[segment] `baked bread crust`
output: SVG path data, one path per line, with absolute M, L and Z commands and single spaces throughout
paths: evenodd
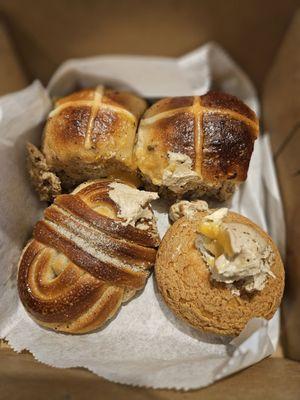
M 82 184 L 71 194 L 57 196 L 53 204 L 44 211 L 44 218 L 35 225 L 33 238 L 24 249 L 19 262 L 18 285 L 20 299 L 28 312 L 40 325 L 60 331 L 72 333 L 85 333 L 100 327 L 116 313 L 122 303 L 128 300 L 139 290 L 143 288 L 154 264 L 159 240 L 154 221 L 148 221 L 149 229 L 139 229 L 134 226 L 125 224 L 122 218 L 117 217 L 119 207 L 109 195 L 111 180 L 98 180 Z
M 122 173 L 136 177 L 136 164 L 133 152 L 139 118 L 146 108 L 146 101 L 130 92 L 123 92 L 107 89 L 100 85 L 96 89 L 84 89 L 55 101 L 54 109 L 50 112 L 44 132 L 42 151 L 49 167 L 61 180 L 63 185 L 68 188 L 90 179 L 95 179 L 112 175 L 122 178 Z
M 199 251 L 195 248 L 195 240 L 197 236 L 197 227 L 201 219 L 208 212 L 198 212 L 193 219 L 181 218 L 172 225 L 162 240 L 157 256 L 155 268 L 155 274 L 158 287 L 166 303 L 175 314 L 193 327 L 201 331 L 230 336 L 239 334 L 243 329 L 249 320 L 255 317 L 272 318 L 280 304 L 284 287 L 284 269 L 280 255 L 277 248 L 271 238 L 260 228 L 250 220 L 238 214 L 230 211 L 223 222 L 237 222 L 245 224 L 257 231 L 267 242 L 271 247 L 275 256 L 271 270 L 276 278 L 269 277 L 262 291 L 236 296 L 232 294 L 230 289 L 221 283 L 211 281 L 209 270 Z
M 240 100 L 235 97 L 224 93 L 211 91 L 202 96 L 166 98 L 158 101 L 149 108 L 142 117 L 138 131 L 138 138 L 135 151 L 139 170 L 147 183 L 157 186 L 163 194 L 166 189 L 171 192 L 175 192 L 168 184 L 164 184 L 163 175 L 169 163 L 168 152 L 186 155 L 191 162 L 191 168 L 198 176 L 198 180 L 193 179 L 190 183 L 178 189 L 177 197 L 193 193 L 200 196 L 205 194 L 224 200 L 232 195 L 234 186 L 246 179 L 254 143 L 259 131 L 258 120 L 254 112 Z
M 37 192 L 41 201 L 52 201 L 57 195 L 61 194 L 61 183 L 59 178 L 52 172 L 47 164 L 45 157 L 37 147 L 30 143 L 27 143 L 27 168 L 30 176 L 31 182 L 34 188 Z

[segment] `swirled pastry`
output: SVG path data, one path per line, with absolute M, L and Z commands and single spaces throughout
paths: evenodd
M 254 112 L 241 101 L 235 97 L 228 94 L 217 92 L 209 92 L 202 96 L 166 98 L 158 101 L 147 110 L 140 121 L 136 150 L 135 149 L 138 167 L 144 179 L 152 189 L 158 188 L 161 193 L 166 193 L 179 198 L 185 196 L 202 197 L 203 195 L 212 196 L 222 200 L 228 198 L 232 193 L 236 185 L 246 179 L 254 142 L 258 134 L 258 121 Z
M 56 174 L 62 183 L 63 187 L 68 188 L 88 180 L 112 176 L 120 178 L 125 177 L 132 180 L 136 179 L 136 164 L 133 151 L 139 119 L 146 107 L 146 101 L 132 93 L 112 90 L 99 86 L 94 89 L 84 89 L 59 99 L 55 102 L 54 109 L 50 112 L 44 132 L 42 147 L 42 152 L 45 157 L 49 170 Z M 34 180 L 35 187 L 39 190 Z
M 45 210 L 43 219 L 35 225 L 33 237 L 24 249 L 19 262 L 18 285 L 20 298 L 28 313 L 41 325 L 60 331 L 74 333 L 84 333 L 98 328 L 115 315 L 122 303 L 130 299 L 136 292 L 144 287 L 150 270 L 154 264 L 159 240 L 153 215 L 149 202 L 158 197 L 156 193 L 140 191 L 119 181 L 100 180 L 83 183 L 70 194 L 57 196 L 53 204 Z

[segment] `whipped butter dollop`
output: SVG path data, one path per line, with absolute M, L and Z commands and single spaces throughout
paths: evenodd
M 200 211 L 207 211 L 208 209 L 208 205 L 206 201 L 200 200 L 186 201 L 188 200 L 182 200 L 176 203 L 175 203 L 170 207 L 169 212 L 169 217 L 172 222 L 174 222 L 180 218 L 183 217 L 188 217 L 186 218 L 191 219 L 196 215 L 194 214 Z
M 228 212 L 227 208 L 222 208 L 203 218 L 198 228 L 199 235 L 196 240 L 196 246 L 200 251 L 210 270 L 212 279 L 216 281 L 225 283 L 231 290 L 233 294 L 239 295 L 242 289 L 247 292 L 260 291 L 264 288 L 268 276 L 275 277 L 271 270 L 271 267 L 274 261 L 274 255 L 271 247 L 261 235 L 253 228 L 245 224 L 237 222 L 224 222 L 224 219 Z
M 124 225 L 129 225 L 136 226 L 140 229 L 147 229 L 148 225 L 143 223 L 143 221 L 149 221 L 153 219 L 153 214 L 151 210 L 147 207 L 150 202 L 159 198 L 158 194 L 154 192 L 143 191 L 118 182 L 114 182 L 109 185 L 111 189 L 109 193 L 110 198 L 118 205 L 119 209 L 117 216 L 124 219 Z
M 168 151 L 168 167 L 164 170 L 162 180 L 162 184 L 168 188 L 175 193 L 179 193 L 183 190 L 189 189 L 193 189 L 197 184 L 199 180 L 199 176 L 192 168 L 192 161 L 190 157 L 185 154 L 172 152 Z

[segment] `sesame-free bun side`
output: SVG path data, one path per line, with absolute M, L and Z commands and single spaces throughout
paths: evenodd
M 156 257 L 155 274 L 158 287 L 166 303 L 175 314 L 193 327 L 201 331 L 230 336 L 238 335 L 243 329 L 249 320 L 256 317 L 271 319 L 280 304 L 284 287 L 284 267 L 278 249 L 270 237 L 260 228 L 250 220 L 234 212 L 229 212 L 223 221 L 241 223 L 249 226 L 259 233 L 271 247 L 275 256 L 271 270 L 277 278 L 268 277 L 264 289 L 259 292 L 237 296 L 232 294 L 225 284 L 211 281 L 209 270 L 199 251 L 195 246 L 195 240 L 197 236 L 197 227 L 201 219 L 209 213 L 200 211 L 192 221 L 184 217 L 175 222 L 169 229 L 163 239 Z

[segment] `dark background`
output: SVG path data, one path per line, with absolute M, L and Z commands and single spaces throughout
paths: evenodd
M 296 0 L 239 0 L 210 0 L 206 1 L 196 0 L 179 1 L 173 0 L 139 0 L 109 1 L 81 0 L 0 0 L 0 15 L 7 26 L 17 52 L 29 79 L 39 78 L 45 83 L 62 61 L 70 58 L 112 53 L 147 54 L 154 55 L 177 56 L 189 51 L 210 40 L 219 42 L 251 77 L 260 92 L 263 82 L 285 32 L 300 1 Z

